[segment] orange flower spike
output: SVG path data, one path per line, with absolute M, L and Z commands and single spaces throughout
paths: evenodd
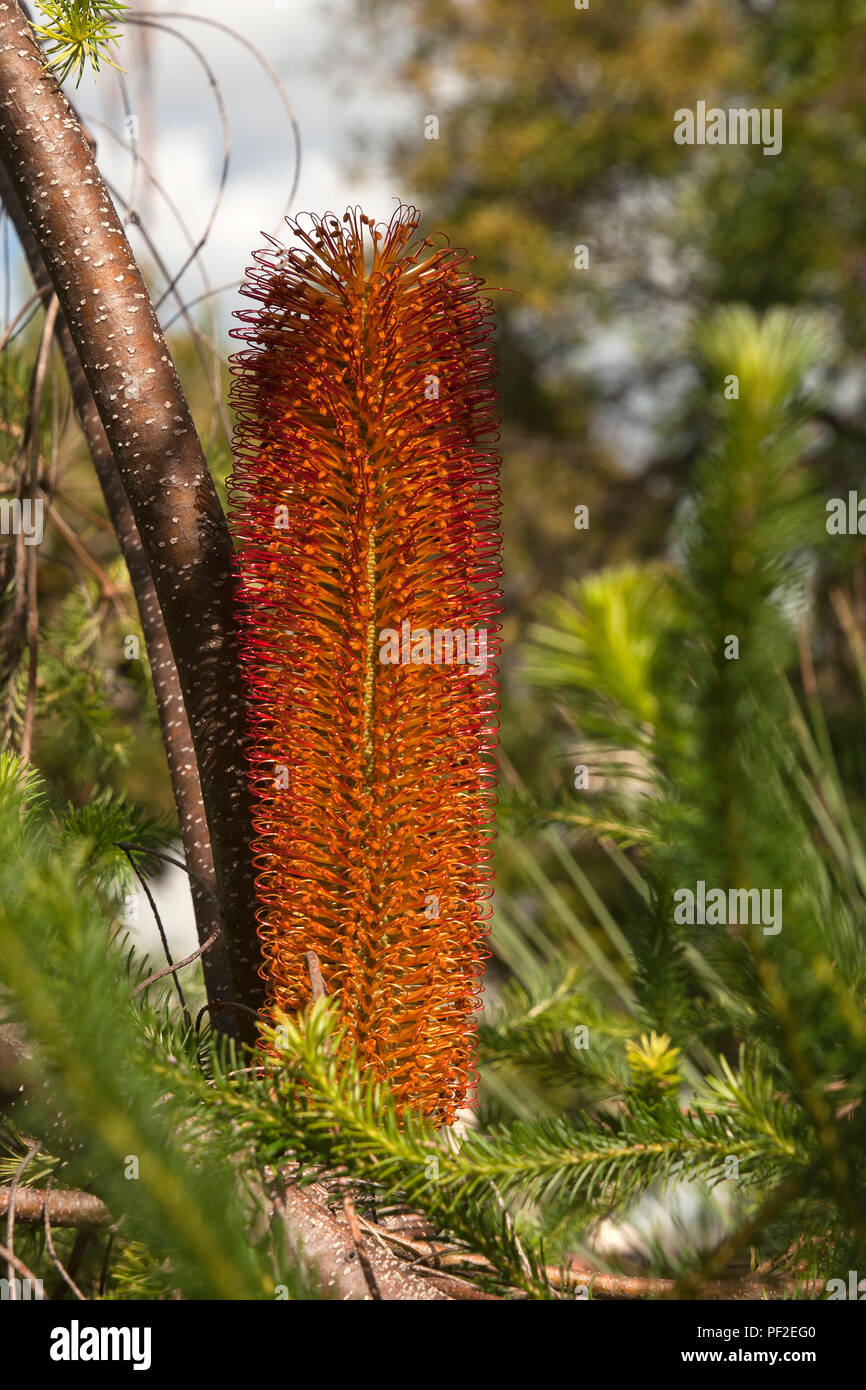
M 302 245 L 286 249 L 271 239 L 244 287 L 258 307 L 238 314 L 247 348 L 235 356 L 236 462 L 230 493 L 240 575 L 241 652 L 251 707 L 250 757 L 260 930 L 271 1009 L 295 1012 L 311 997 L 304 952 L 317 952 L 325 983 L 365 1060 L 403 1103 L 447 1124 L 473 1096 L 475 1031 L 490 907 L 495 806 L 501 550 L 491 305 L 480 298 L 464 254 L 417 239 L 418 213 L 402 207 L 387 226 L 376 227 L 356 211 L 290 225 Z

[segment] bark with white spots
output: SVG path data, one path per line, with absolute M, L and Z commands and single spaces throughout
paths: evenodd
M 67 372 L 73 401 L 129 575 L 138 609 L 153 681 L 157 708 L 190 879 L 199 943 L 204 944 L 221 924 L 212 855 L 197 764 L 178 676 L 145 552 L 99 414 L 63 315 L 58 313 L 55 338 Z M 47 308 L 53 297 L 53 287 L 38 246 L 4 170 L 0 164 L 0 199 L 18 236 L 36 288 Z M 231 982 L 224 940 L 220 935 L 202 957 L 208 1001 L 231 998 Z M 234 1029 L 235 1015 L 230 1013 L 223 1019 L 227 1030 Z
M 0 157 L 46 266 L 106 436 L 144 550 L 179 678 L 197 761 L 228 948 L 233 1002 L 255 1009 L 262 1003 L 252 864 L 249 847 L 249 800 L 244 752 L 244 697 L 237 657 L 231 541 L 187 403 L 151 303 L 115 209 L 78 120 L 50 72 L 19 5 L 13 0 L 0 2 Z M 241 1012 L 241 1031 L 250 1037 L 251 1019 Z

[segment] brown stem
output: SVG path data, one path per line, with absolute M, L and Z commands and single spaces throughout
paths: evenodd
M 562 1287 L 586 1286 L 594 1297 L 613 1299 L 667 1299 L 681 1296 L 676 1279 L 615 1275 L 601 1273 L 574 1265 L 568 1271 L 568 1284 L 562 1283 Z M 720 1279 L 703 1282 L 693 1290 L 691 1296 L 712 1300 L 732 1301 L 776 1299 L 790 1299 L 798 1294 L 802 1297 L 818 1297 L 823 1289 L 823 1282 L 816 1280 L 798 1282 L 792 1279 L 769 1280 L 748 1277 L 740 1279 Z M 548 1269 L 548 1276 L 553 1284 L 562 1279 L 561 1273 Z
M 216 894 L 216 882 L 197 765 L 177 671 L 153 583 L 150 568 L 115 462 L 112 451 L 65 320 L 59 314 L 54 334 L 68 375 L 73 402 L 134 591 L 154 685 L 155 697 L 187 864 L 200 879 L 212 886 L 211 894 L 192 878 L 191 887 L 198 937 L 203 942 L 213 935 L 221 921 Z M 46 306 L 56 297 L 36 239 L 4 170 L 0 164 L 0 199 L 13 223 L 38 292 Z M 203 964 L 208 999 L 231 994 L 227 953 L 222 942 Z M 226 1031 L 235 1032 L 232 1015 L 221 1016 Z M 55 510 L 53 520 L 63 534 L 63 523 Z M 78 553 L 71 532 L 67 542 Z
M 97 412 L 114 466 L 99 473 L 113 519 L 123 518 L 123 493 L 141 544 L 137 563 L 133 546 L 127 559 L 145 630 L 155 644 L 150 658 L 155 680 L 164 680 L 173 654 L 197 760 L 207 824 L 195 809 L 194 765 L 177 742 L 181 700 L 174 701 L 166 746 L 176 785 L 187 782 L 181 829 L 199 840 L 199 872 L 209 829 L 214 871 L 223 913 L 232 988 L 215 991 L 257 1010 L 262 1001 L 249 830 L 249 800 L 244 755 L 245 705 L 237 654 L 230 538 L 189 409 L 145 286 L 88 142 L 71 107 L 43 63 L 41 53 L 17 2 L 5 0 L 0 10 L 0 157 L 58 298 L 91 397 L 90 417 Z M 216 969 L 218 955 L 205 955 L 205 971 Z M 252 1038 L 255 1025 L 246 1021 L 240 1031 Z M 72 385 L 79 412 L 86 403 Z M 165 631 L 160 642 L 158 617 L 160 608 Z
M 271 1185 L 270 1199 L 272 1219 L 281 1225 L 288 1255 L 295 1258 L 302 1250 L 305 1265 L 318 1274 L 326 1288 L 340 1299 L 372 1300 L 373 1296 L 368 1279 L 372 1277 L 380 1299 L 387 1301 L 440 1301 L 450 1297 L 431 1280 L 414 1274 L 410 1267 L 386 1250 L 368 1249 L 365 1253 L 368 1270 L 366 1276 L 348 1220 L 331 1212 L 327 1204 L 328 1194 L 315 1183 L 301 1188 L 295 1184 L 296 1169 L 289 1167 Z
M 40 447 L 40 417 L 51 346 L 58 314 L 58 301 L 53 294 L 46 306 L 45 320 L 32 381 L 28 423 L 25 433 L 28 455 L 24 493 L 28 498 L 37 500 Z M 35 712 L 38 665 L 38 547 L 34 545 L 27 550 L 25 568 L 25 583 L 27 612 L 26 635 L 29 655 L 26 700 L 20 748 L 21 761 L 26 765 L 30 760 Z
M 46 1203 L 48 1217 L 53 1227 L 68 1228 L 100 1227 L 111 1225 L 112 1219 L 111 1214 L 98 1197 L 87 1192 L 75 1190 L 50 1190 L 31 1188 L 18 1188 L 15 1194 L 15 1220 L 23 1224 L 43 1224 L 46 1214 Z M 11 1189 L 3 1186 L 0 1190 L 0 1219 L 6 1215 L 10 1206 Z
M 50 1214 L 50 1196 L 52 1179 L 51 1177 L 47 1191 L 47 1199 L 44 1205 L 44 1231 L 46 1246 L 49 1258 L 65 1284 L 75 1295 L 79 1301 L 86 1301 L 84 1295 L 72 1276 L 59 1258 L 54 1245 L 51 1229 Z
M 0 1257 L 21 1277 L 27 1279 L 33 1284 L 38 1284 L 39 1280 L 32 1270 L 11 1250 L 4 1244 L 0 1243 Z M 18 1296 L 10 1290 L 10 1300 Z M 13 1277 L 11 1273 L 9 1277 L 10 1284 Z
M 8 1277 L 11 1282 L 13 1277 L 14 1259 L 14 1229 L 16 1210 L 16 1201 L 19 1182 L 25 1168 L 35 1155 L 38 1150 L 38 1144 L 34 1141 L 29 1144 L 27 1151 L 15 1170 L 8 1193 L 8 1200 L 6 1212 L 6 1247 L 10 1253 L 7 1255 Z

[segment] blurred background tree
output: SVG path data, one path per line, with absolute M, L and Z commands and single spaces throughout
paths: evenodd
M 695 319 L 715 304 L 744 303 L 758 310 L 778 303 L 822 310 L 839 342 L 817 448 L 819 469 L 834 492 L 856 484 L 863 433 L 857 418 L 865 390 L 862 298 L 866 268 L 866 212 L 856 192 L 866 163 L 865 99 L 858 79 L 866 54 L 863 0 L 742 0 L 731 5 L 695 0 L 664 4 L 635 0 L 578 10 L 561 0 L 522 6 L 500 0 L 355 0 L 358 28 L 350 48 L 411 98 L 416 114 L 394 139 L 390 161 L 434 228 L 477 255 L 477 270 L 494 290 L 498 313 L 507 511 L 506 577 L 513 618 L 520 620 L 536 594 L 603 563 L 660 553 L 707 428 L 693 393 L 697 372 L 690 338 Z M 783 153 L 773 158 L 754 146 L 684 146 L 673 143 L 675 110 L 710 105 L 783 109 Z M 572 510 L 580 502 L 590 505 L 590 529 L 575 535 Z M 575 269 L 575 246 L 588 247 L 589 268 Z M 438 139 L 424 138 L 427 114 L 438 119 Z

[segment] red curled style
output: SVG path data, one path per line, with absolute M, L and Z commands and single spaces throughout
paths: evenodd
M 270 1006 L 290 1013 L 306 1005 L 311 992 L 303 954 L 312 949 L 364 1062 L 389 1085 L 398 1101 L 447 1124 L 473 1096 L 476 1021 L 492 891 L 495 807 L 501 554 L 499 467 L 492 306 L 480 297 L 464 253 L 414 237 L 418 211 L 401 207 L 388 224 L 376 226 L 357 210 L 288 224 L 301 244 L 287 249 L 275 241 L 256 256 L 244 292 L 258 307 L 238 313 L 247 347 L 233 358 L 233 402 L 238 419 L 230 511 L 238 547 L 241 650 L 251 706 L 250 756 L 259 920 Z

